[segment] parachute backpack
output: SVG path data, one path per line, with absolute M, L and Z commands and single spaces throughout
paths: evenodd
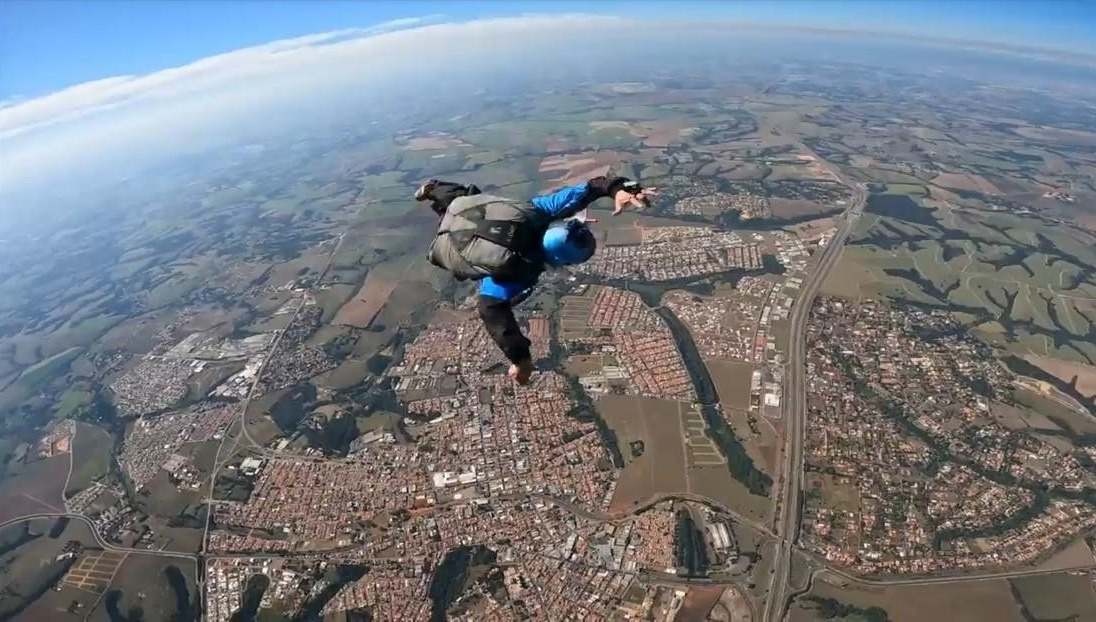
M 543 253 L 540 240 L 551 219 L 535 209 L 532 205 L 493 195 L 479 194 L 454 198 L 442 219 L 427 257 L 433 265 L 448 270 L 459 280 L 476 280 L 488 277 L 517 277 L 536 269 Z

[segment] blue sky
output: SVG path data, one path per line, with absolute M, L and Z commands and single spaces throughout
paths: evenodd
M 678 17 L 718 17 L 740 20 L 871 30 L 898 30 L 1096 53 L 1096 2 L 1038 1 L 968 1 L 804 0 L 672 2 L 559 1 L 555 2 L 491 1 L 449 1 L 317 0 L 309 2 L 290 0 L 0 0 L 0 100 L 40 96 L 82 82 L 118 75 L 144 74 L 194 61 L 203 57 L 274 40 L 351 27 L 365 27 L 394 19 L 435 14 L 459 20 L 525 13 L 592 12 L 639 16 L 664 13 Z

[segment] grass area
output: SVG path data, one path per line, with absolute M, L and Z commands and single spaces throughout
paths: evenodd
M 924 197 L 929 195 L 929 193 L 926 187 L 922 185 L 911 183 L 887 183 L 887 193 Z
M 63 510 L 62 493 L 70 462 L 70 454 L 62 454 L 47 458 L 26 463 L 8 464 L 9 470 L 0 488 L 0 523 L 16 517 L 42 512 L 57 512 Z
M 166 517 L 178 516 L 191 506 L 199 502 L 201 493 L 193 491 L 181 491 L 171 482 L 166 471 L 160 470 L 136 496 L 136 502 L 143 511 L 151 515 Z
M 373 431 L 393 429 L 400 419 L 400 415 L 388 412 L 374 412 L 367 416 L 358 416 L 355 421 L 359 434 L 365 434 Z
M 963 209 L 927 209 L 906 195 L 876 195 L 823 289 L 828 293 L 850 297 L 885 297 L 952 310 L 982 338 L 1017 354 L 1046 356 L 1079 363 L 1096 364 L 1096 347 L 1091 336 L 1096 330 L 1096 279 L 1088 267 L 1096 264 L 1096 236 L 1077 229 L 1014 214 Z
M 315 385 L 337 390 L 348 388 L 359 384 L 371 375 L 365 361 L 357 360 L 345 360 L 336 368 L 318 376 L 314 380 Z
M 329 323 L 341 306 L 343 306 L 354 294 L 357 288 L 353 285 L 340 283 L 326 286 L 316 293 L 316 301 L 322 310 L 321 323 Z
M 133 619 L 131 612 L 142 611 L 140 619 L 155 620 L 193 619 L 197 609 L 197 594 L 193 564 L 183 560 L 176 560 L 147 555 L 129 555 L 118 570 L 105 598 L 101 601 L 92 614 L 92 619 L 111 620 L 118 618 L 108 614 L 108 604 L 114 603 L 112 609 Z M 112 597 L 111 592 L 116 590 L 120 593 Z
M 892 622 L 918 622 L 929 620 L 941 622 L 977 620 L 992 620 L 996 622 L 1023 622 L 1024 618 L 1013 599 L 1009 583 L 1005 580 L 963 582 L 918 586 L 908 586 L 883 588 L 852 585 L 844 589 L 818 579 L 809 594 L 794 601 L 789 614 L 790 622 L 812 622 L 819 619 L 820 603 L 811 599 L 832 600 L 842 605 L 863 609 L 877 607 L 885 611 Z
M 114 441 L 110 434 L 104 429 L 94 425 L 78 422 L 76 426 L 76 432 L 72 445 L 72 470 L 65 493 L 66 497 L 70 497 L 91 485 L 94 481 L 107 475 L 110 469 Z
M 56 407 L 54 418 L 65 419 L 69 418 L 77 413 L 84 407 L 90 404 L 93 398 L 93 393 L 83 386 L 76 386 L 74 385 L 65 391 L 61 396 Z
M 38 598 L 49 593 L 52 586 L 63 576 L 71 560 L 56 560 L 69 540 L 77 540 L 87 545 L 95 543 L 86 526 L 82 522 L 70 521 L 57 538 L 50 538 L 47 534 L 54 525 L 55 520 L 33 520 L 30 525 L 30 533 L 40 535 L 0 556 L 0 584 L 2 588 L 0 602 L 0 619 L 54 619 L 42 618 L 20 617 L 20 611 L 30 607 Z M 17 524 L 8 529 L 22 529 Z
M 33 396 L 39 389 L 68 372 L 69 366 L 73 361 L 81 355 L 84 349 L 80 347 L 71 347 L 24 369 L 20 375 L 9 385 L 0 392 L 0 409 L 16 407 L 23 403 Z
M 83 347 L 73 347 L 47 358 L 23 371 L 17 381 L 33 387 L 67 369 L 69 364 L 83 352 Z

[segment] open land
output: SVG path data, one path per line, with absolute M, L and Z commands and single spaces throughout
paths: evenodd
M 624 448 L 625 466 L 616 487 L 610 511 L 624 511 L 651 497 L 670 495 L 675 492 L 688 491 L 685 454 L 685 448 L 682 442 L 682 424 L 681 405 L 675 402 L 627 396 L 606 395 L 597 399 L 597 406 L 609 427 L 613 429 L 620 444 Z M 639 457 L 629 448 L 635 443 L 642 443 Z
M 71 456 L 72 468 L 65 492 L 66 498 L 87 488 L 93 482 L 107 475 L 110 469 L 114 441 L 106 430 L 97 426 L 81 422 L 76 424 Z
M 728 65 L 660 60 L 631 80 L 580 86 L 545 74 L 534 97 L 478 93 L 472 100 L 375 113 L 375 125 L 356 118 L 215 153 L 105 196 L 50 197 L 57 219 L 29 222 L 0 248 L 0 407 L 0 500 L 7 516 L 64 509 L 86 516 L 111 545 L 200 554 L 207 584 L 199 596 L 190 560 L 83 550 L 59 591 L 32 599 L 26 612 L 62 620 L 74 599 L 96 620 L 116 619 L 139 607 L 146 619 L 230 619 L 255 573 L 272 581 L 258 608 L 308 617 L 368 608 L 377 619 L 418 619 L 446 610 L 476 619 L 686 616 L 709 609 L 716 619 L 752 619 L 786 573 L 800 587 L 806 571 L 777 564 L 771 526 L 792 468 L 805 470 L 801 529 L 784 541 L 819 563 L 866 575 L 943 575 L 1030 566 L 1062 568 L 1092 563 L 1082 536 L 1094 529 L 1096 244 L 1092 95 L 1077 74 L 1046 87 L 1038 72 L 999 80 L 835 61 L 755 62 L 728 53 Z M 501 375 L 506 363 L 475 318 L 473 284 L 455 282 L 422 259 L 437 219 L 409 197 L 424 179 L 445 177 L 522 199 L 601 174 L 624 174 L 663 190 L 648 209 L 612 217 L 597 205 L 599 252 L 592 263 L 543 276 L 538 296 L 520 309 L 539 367 L 531 386 L 515 388 Z M 1091 616 L 1091 583 L 1073 574 L 971 583 L 867 588 L 821 580 L 791 607 L 792 621 L 882 608 L 892 620 Z M 807 360 L 788 360 L 789 318 L 819 251 L 849 222 L 855 224 L 808 328 Z M 796 433 L 784 375 L 794 365 L 809 366 L 803 464 L 781 452 Z M 738 590 L 690 585 L 708 574 L 729 577 L 752 601 L 732 601 Z M 53 559 L 44 535 L 7 554 Z
M 793 622 L 806 622 L 820 619 L 816 612 L 822 604 L 812 599 L 832 599 L 843 605 L 858 608 L 860 613 L 872 607 L 879 607 L 893 622 L 911 622 L 928 619 L 952 622 L 979 619 L 1019 622 L 1025 619 L 1014 601 L 1008 580 L 998 580 L 923 586 L 872 588 L 862 588 L 854 585 L 839 587 L 823 581 L 816 581 L 811 592 L 797 600 L 789 616 Z
M 75 521 L 60 525 L 50 518 L 31 521 L 24 528 L 24 522 L 6 526 L 1 533 L 4 537 L 14 537 L 25 530 L 29 537 L 24 537 L 23 542 L 13 547 L 5 546 L 0 557 L 0 574 L 3 596 L 0 600 L 0 615 L 8 616 L 15 615 L 33 606 L 43 594 L 47 594 L 52 586 L 61 580 L 73 560 L 74 552 L 94 541 L 85 524 Z
M 65 480 L 70 464 L 70 457 L 68 453 L 19 465 L 14 474 L 4 480 L 0 495 L 0 523 L 18 517 L 43 512 L 62 512 L 64 507 L 62 495 L 64 491 Z

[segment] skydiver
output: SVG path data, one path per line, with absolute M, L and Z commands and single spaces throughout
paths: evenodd
M 629 205 L 639 208 L 647 207 L 649 197 L 657 195 L 657 188 L 642 188 L 638 182 L 624 177 L 597 176 L 585 182 L 534 198 L 528 203 L 482 193 L 477 186 L 431 179 L 421 186 L 414 195 L 417 202 L 430 201 L 432 210 L 440 217 L 439 229 L 428 256 L 432 264 L 450 271 L 459 280 L 480 280 L 478 309 L 487 331 L 511 364 L 507 375 L 519 384 L 527 384 L 533 370 L 530 342 L 522 333 L 514 316 L 513 307 L 529 297 L 542 273 L 548 268 L 584 263 L 593 256 L 596 246 L 595 237 L 586 222 L 597 222 L 584 216 L 587 209 L 594 201 L 612 196 L 614 203 L 613 215 L 619 214 Z

